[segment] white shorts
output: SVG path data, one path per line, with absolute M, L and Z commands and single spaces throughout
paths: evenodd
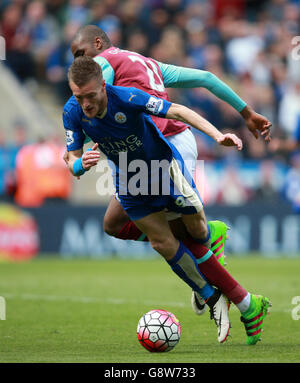
M 169 136 L 165 138 L 174 145 L 179 152 L 183 159 L 187 168 L 193 178 L 195 172 L 197 157 L 198 159 L 198 154 L 196 141 L 194 136 L 190 129 L 187 129 L 182 132 L 175 135 Z
M 196 162 L 198 157 L 198 154 L 196 140 L 193 134 L 190 129 L 187 129 L 182 132 L 175 135 L 169 136 L 165 138 L 174 145 L 182 157 L 187 168 L 191 176 L 194 178 L 196 166 Z M 182 215 L 174 212 L 169 212 L 166 214 L 168 220 L 174 220 Z

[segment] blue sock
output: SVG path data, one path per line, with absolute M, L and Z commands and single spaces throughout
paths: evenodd
M 195 291 L 199 293 L 201 297 L 205 300 L 209 299 L 214 293 L 215 289 L 206 281 L 204 277 L 200 272 L 197 265 L 197 260 L 188 248 L 181 242 L 177 252 L 174 257 L 170 260 L 168 262 L 174 272 Z

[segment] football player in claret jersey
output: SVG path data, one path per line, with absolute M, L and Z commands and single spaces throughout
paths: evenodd
M 71 45 L 72 52 L 74 57 L 83 56 L 91 56 L 101 66 L 104 78 L 107 84 L 123 86 L 133 86 L 154 96 L 169 100 L 165 87 L 180 87 L 184 88 L 203 87 L 207 89 L 219 98 L 231 105 L 243 117 L 248 128 L 257 139 L 259 133 L 264 135 L 266 140 L 269 140 L 269 131 L 271 124 L 265 117 L 258 114 L 249 107 L 232 89 L 210 72 L 180 67 L 162 63 L 134 52 L 123 50 L 113 46 L 105 32 L 96 26 L 89 25 L 79 29 Z M 173 119 L 165 120 L 156 116 L 151 117 L 168 141 L 176 146 L 193 176 L 198 155 L 195 138 L 185 123 Z M 124 211 L 116 198 L 112 198 L 107 209 L 104 219 L 104 229 L 106 233 L 121 239 L 148 240 L 147 236 L 139 230 Z M 218 221 L 211 221 L 207 224 L 204 211 L 202 215 L 204 229 L 201 237 L 204 244 L 211 248 L 218 260 L 224 265 L 224 248 L 226 237 L 227 227 L 225 223 Z M 177 237 L 182 236 L 185 231 L 178 214 L 168 214 L 170 225 Z M 192 293 L 192 307 L 196 314 L 202 314 L 205 310 L 205 306 L 196 293 Z
M 90 57 L 79 57 L 72 63 L 68 74 L 73 96 L 65 105 L 63 115 L 64 126 L 67 133 L 67 149 L 69 153 L 69 169 L 75 176 L 82 175 L 99 161 L 100 156 L 97 150 L 98 145 L 114 165 L 116 174 L 114 178 L 117 196 L 123 208 L 139 229 L 147 235 L 154 250 L 161 254 L 175 273 L 207 302 L 218 329 L 218 342 L 224 342 L 229 334 L 230 326 L 227 304 L 224 293 L 240 310 L 247 335 L 246 344 L 256 344 L 260 338 L 264 321 L 270 303 L 267 297 L 250 294 L 231 276 L 217 260 L 209 249 L 199 242 L 203 229 L 201 216 L 203 207 L 201 199 L 190 174 L 186 171 L 183 159 L 173 144 L 166 140 L 149 115 L 180 120 L 203 131 L 221 145 L 235 146 L 241 151 L 242 141 L 233 134 L 223 134 L 207 121 L 190 109 L 153 96 L 136 88 L 117 87 L 105 84 L 99 65 Z M 173 236 L 165 215 L 165 208 L 180 213 L 189 237 L 185 241 L 179 241 Z M 148 180 L 148 188 L 142 193 L 129 187 L 130 177 L 136 174 L 136 167 L 131 167 L 132 162 L 137 160 L 145 164 L 143 177 Z M 167 179 L 170 186 L 169 193 L 150 193 L 153 176 L 159 178 L 160 184 Z M 96 143 L 91 151 L 83 153 L 84 131 Z M 168 162 L 168 168 L 164 167 L 159 174 L 153 164 L 164 160 Z M 128 166 L 124 168 L 123 163 L 124 157 Z M 216 286 L 219 290 L 210 285 Z

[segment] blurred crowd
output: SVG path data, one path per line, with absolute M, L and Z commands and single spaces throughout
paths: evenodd
M 59 137 L 54 135 L 46 141 L 41 139 L 36 142 L 31 142 L 28 137 L 28 128 L 22 121 L 17 119 L 13 124 L 12 128 L 13 132 L 13 140 L 8 143 L 4 141 L 3 134 L 0 129 L 0 201 L 10 202 L 14 202 L 23 207 L 36 207 L 40 206 L 48 200 L 53 200 L 66 201 L 70 197 L 72 185 L 71 176 L 62 159 L 65 151 L 65 147 L 60 141 Z
M 66 77 L 67 70 L 73 59 L 70 49 L 70 43 L 78 28 L 87 24 L 99 25 L 109 36 L 113 45 L 149 56 L 166 63 L 196 68 L 212 72 L 236 91 L 255 111 L 264 115 L 273 123 L 273 136 L 285 138 L 293 134 L 300 111 L 300 56 L 300 42 L 294 36 L 300 36 L 300 0 L 71 0 L 1 0 L 0 5 L 0 34 L 6 41 L 6 63 L 21 81 L 33 80 L 40 84 L 48 84 L 57 95 L 58 102 L 62 105 L 70 95 Z M 203 88 L 185 90 L 169 89 L 171 101 L 182 103 L 198 111 L 222 131 L 235 130 L 244 141 L 244 149 L 241 153 L 216 147 L 210 139 L 195 131 L 200 158 L 209 161 L 225 161 L 230 169 L 229 185 L 233 186 L 238 161 L 252 159 L 258 161 L 263 179 L 254 196 L 264 195 L 270 198 L 277 190 L 272 179 L 271 167 L 286 165 L 299 175 L 299 160 L 289 153 L 275 152 L 261 140 L 255 140 L 247 130 L 239 113 Z M 245 200 L 252 198 L 253 192 L 248 192 L 244 181 L 236 182 L 240 197 L 245 195 Z M 225 196 L 218 196 L 220 201 L 225 201 Z

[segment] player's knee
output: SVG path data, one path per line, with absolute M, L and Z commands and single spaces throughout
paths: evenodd
M 121 229 L 120 225 L 115 221 L 112 220 L 107 217 L 104 217 L 103 224 L 103 228 L 104 232 L 110 236 L 117 236 Z
M 201 239 L 202 238 L 206 238 L 208 234 L 208 229 L 207 224 L 206 222 L 201 220 L 201 221 L 196 222 L 192 222 L 187 225 L 187 229 L 189 233 L 193 238 L 197 238 Z
M 173 251 L 174 247 L 174 241 L 168 238 L 165 238 L 158 237 L 150 239 L 150 241 L 152 248 L 160 254 L 164 256 L 166 254 L 168 254 Z

